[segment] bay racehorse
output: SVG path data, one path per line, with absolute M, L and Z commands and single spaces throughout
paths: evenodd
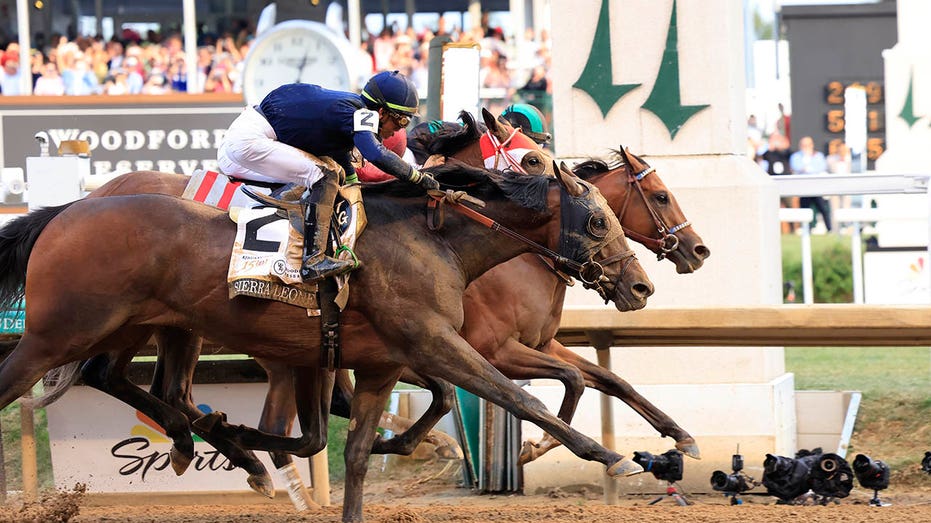
M 345 367 L 355 369 L 356 384 L 345 455 L 347 471 L 343 521 L 361 521 L 362 488 L 377 421 L 403 368 L 441 378 L 506 408 L 520 418 L 536 423 L 581 457 L 605 464 L 612 475 L 640 471 L 640 467 L 584 436 L 547 412 L 543 405 L 498 372 L 460 337 L 463 292 L 469 283 L 492 266 L 534 249 L 554 257 L 568 272 L 589 281 L 621 311 L 643 307 L 653 288 L 625 242 L 619 223 L 595 187 L 559 170 L 556 179 L 480 171 L 454 164 L 434 172 L 446 184 L 465 186 L 489 203 L 478 222 L 450 212 L 444 228 L 436 232 L 427 227 L 425 199 L 416 188 L 399 182 L 368 190 L 366 197 L 370 232 L 360 238 L 356 251 L 367 264 L 354 275 L 342 330 Z M 244 353 L 295 366 L 295 390 L 317 391 L 315 405 L 298 399 L 299 413 L 318 413 L 317 419 L 301 416 L 302 438 L 269 438 L 256 448 L 311 455 L 326 445 L 325 420 L 329 407 L 328 373 L 315 366 L 320 360 L 319 320 L 296 307 L 248 298 L 227 299 L 226 267 L 235 229 L 225 212 L 159 194 L 124 197 L 97 198 L 33 212 L 0 228 L 0 308 L 19 298 L 25 288 L 27 324 L 22 340 L 0 366 L 0 409 L 22 395 L 51 368 L 134 345 L 156 325 L 184 329 Z M 132 355 L 98 365 L 84 376 L 99 374 L 97 382 L 145 413 L 155 413 L 174 442 L 172 457 L 193 455 L 186 416 L 119 377 Z M 363 353 L 354 348 L 377 336 L 383 343 L 380 353 Z M 521 236 L 544 247 L 514 240 Z M 492 232 L 509 228 L 518 235 Z

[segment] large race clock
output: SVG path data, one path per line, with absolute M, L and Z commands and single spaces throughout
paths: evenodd
M 350 91 L 355 88 L 355 76 L 351 66 L 353 54 L 349 42 L 321 23 L 304 20 L 291 20 L 277 24 L 260 34 L 251 46 L 244 63 L 243 92 L 247 105 L 256 105 L 272 90 L 282 85 L 298 82 L 316 84 L 329 89 Z

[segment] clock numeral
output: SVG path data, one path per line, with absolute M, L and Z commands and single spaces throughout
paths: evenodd
M 283 49 L 283 44 L 280 42 L 274 42 L 272 48 L 273 46 L 273 50 L 277 52 L 281 52 Z
M 298 46 L 298 47 L 302 46 L 304 42 L 304 38 L 300 36 L 293 36 L 290 42 L 292 46 Z

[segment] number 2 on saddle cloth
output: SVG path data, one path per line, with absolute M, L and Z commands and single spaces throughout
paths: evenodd
M 226 210 L 237 225 L 237 234 L 232 248 L 228 278 L 229 298 L 242 295 L 278 301 L 307 309 L 309 316 L 321 316 L 323 350 L 321 364 L 329 368 L 339 367 L 338 313 L 347 303 L 349 273 L 317 283 L 304 283 L 299 272 L 303 251 L 303 212 L 299 200 L 304 188 L 231 179 L 217 172 L 197 170 L 193 175 L 182 197 Z M 359 185 L 341 187 L 336 201 L 330 234 L 334 256 L 348 258 L 358 262 L 353 249 L 367 222 Z

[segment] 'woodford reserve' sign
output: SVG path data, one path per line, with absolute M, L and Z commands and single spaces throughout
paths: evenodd
M 43 131 L 49 134 L 53 156 L 62 140 L 86 140 L 91 147 L 91 174 L 118 173 L 141 170 L 153 170 L 190 174 L 197 168 L 216 169 L 216 150 L 229 125 L 240 113 L 245 105 L 237 96 L 171 95 L 164 97 L 159 96 L 105 97 L 14 97 L 18 103 L 12 104 L 9 99 L 0 99 L 0 167 L 26 167 L 26 157 L 40 155 L 35 133 Z

